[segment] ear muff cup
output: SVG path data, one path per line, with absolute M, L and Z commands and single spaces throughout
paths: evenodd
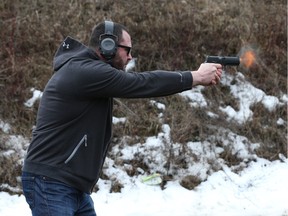
M 118 39 L 116 35 L 113 34 L 114 28 L 114 23 L 111 21 L 105 21 L 105 33 L 101 35 L 100 36 L 100 44 L 99 49 L 101 54 L 106 60 L 110 60 L 116 55 L 117 49 L 117 43 Z

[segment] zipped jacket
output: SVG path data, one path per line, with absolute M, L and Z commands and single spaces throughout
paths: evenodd
M 165 96 L 191 89 L 193 79 L 190 71 L 179 71 L 175 72 L 161 71 L 140 72 L 142 73 L 131 72 L 127 73 L 121 70 L 116 69 L 109 64 L 99 59 L 94 51 L 71 37 L 67 37 L 57 50 L 54 59 L 54 73 L 44 89 L 39 106 L 36 126 L 33 132 L 33 136 L 24 161 L 23 171 L 46 176 L 64 183 L 86 193 L 90 193 L 97 181 L 112 137 L 112 119 L 113 97 L 126 98 L 143 98 Z

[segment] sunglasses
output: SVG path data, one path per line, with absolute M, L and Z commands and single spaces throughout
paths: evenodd
M 131 51 L 132 47 L 130 47 L 123 45 L 118 44 L 117 46 L 125 49 L 127 53 L 127 55 L 129 55 Z

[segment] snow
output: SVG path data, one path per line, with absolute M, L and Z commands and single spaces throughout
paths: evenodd
M 288 216 L 288 210 L 287 200 L 288 188 L 287 184 L 288 174 L 288 161 L 284 162 L 279 160 L 271 162 L 264 159 L 258 158 L 256 162 L 250 163 L 248 167 L 238 174 L 233 173 L 228 167 L 209 176 L 207 181 L 203 182 L 193 190 L 188 190 L 184 188 L 176 181 L 168 182 L 164 191 L 158 186 L 153 186 L 142 183 L 140 176 L 126 180 L 127 183 L 120 193 L 109 193 L 110 186 L 107 181 L 100 179 L 98 183 L 100 189 L 98 192 L 91 195 L 94 201 L 96 211 L 98 216 L 108 216 L 112 215 L 127 216 L 145 216 L 149 215 L 166 216 L 170 216 L 174 215 L 181 216 L 205 216 L 227 216 Z M 31 215 L 30 211 L 23 196 L 14 195 L 12 196 L 4 192 L 0 192 L 0 216 Z
M 4 122 L 0 119 L 0 128 L 4 133 L 8 133 L 10 131 L 11 127 L 9 124 Z
M 225 171 L 220 171 L 212 175 L 196 189 L 190 191 L 180 186 L 178 182 L 169 182 L 166 189 L 162 191 L 159 187 L 145 185 L 137 179 L 132 183 L 125 187 L 122 193 L 116 194 L 109 193 L 107 189 L 96 194 L 92 195 L 99 215 L 121 215 L 130 216 L 135 215 L 140 216 L 155 215 L 160 216 L 175 215 L 179 216 L 198 215 L 228 216 L 259 215 L 288 215 L 288 208 L 285 200 L 288 190 L 287 184 L 288 170 L 288 164 L 279 162 L 270 162 L 262 159 L 257 162 L 253 163 L 244 171 L 238 175 L 231 172 L 228 167 Z M 104 183 L 102 180 L 100 184 Z
M 28 107 L 32 107 L 36 101 L 40 99 L 42 95 L 42 92 L 39 90 L 34 89 L 36 88 L 31 88 L 30 90 L 33 94 L 33 96 L 23 104 Z
M 188 142 L 184 157 L 188 167 L 184 168 L 174 167 L 171 163 L 171 170 L 176 174 L 162 189 L 159 184 L 159 173 L 165 173 L 165 164 L 170 153 L 176 156 L 182 155 L 180 143 L 171 143 L 169 125 L 164 124 L 160 133 L 146 139 L 145 143 L 137 143 L 123 147 L 123 143 L 114 146 L 111 150 L 111 155 L 117 155 L 117 160 L 127 161 L 132 160 L 135 156 L 142 157 L 144 162 L 148 164 L 152 173 L 147 173 L 140 167 L 136 168 L 138 173 L 132 177 L 127 174 L 127 170 L 134 168 L 128 163 L 118 164 L 108 156 L 105 161 L 103 170 L 110 180 L 100 179 L 97 183 L 99 190 L 91 195 L 94 201 L 96 211 L 98 216 L 109 216 L 113 215 L 124 216 L 145 216 L 149 215 L 162 216 L 275 216 L 288 216 L 288 206 L 287 202 L 288 190 L 288 159 L 280 153 L 278 160 L 270 161 L 259 157 L 254 153 L 260 144 L 250 142 L 247 138 L 236 134 L 228 129 L 220 128 L 216 134 L 200 142 Z M 240 125 L 253 118 L 253 113 L 250 108 L 253 104 L 261 102 L 266 109 L 268 113 L 274 110 L 279 106 L 287 106 L 288 98 L 285 93 L 279 98 L 270 95 L 266 95 L 264 91 L 256 88 L 245 80 L 245 76 L 239 72 L 234 75 L 225 74 L 221 83 L 230 87 L 231 94 L 240 102 L 237 110 L 230 106 L 220 107 L 219 110 L 227 114 L 227 120 L 236 120 Z M 0 216 L 32 215 L 23 195 L 10 195 L 5 192 L 0 192 Z M 202 86 L 179 94 L 188 100 L 191 106 L 205 107 L 208 103 L 201 92 Z M 12 135 L 8 144 L 11 148 L 1 153 L 6 156 L 20 151 L 21 158 L 25 153 L 21 150 L 27 141 L 23 137 Z M 188 175 L 198 176 L 202 180 L 201 184 L 191 190 L 185 189 L 180 183 L 182 178 Z M 220 155 L 228 145 L 231 149 L 231 153 L 242 161 L 239 165 L 229 167 Z M 30 107 L 40 98 L 42 93 L 38 90 L 32 89 L 33 95 L 24 105 Z M 124 186 L 119 193 L 110 193 L 111 186 L 117 180 Z M 0 129 L 7 134 L 10 129 L 9 124 L 0 121 Z M 160 111 L 165 109 L 165 105 L 152 100 L 151 104 L 157 107 Z M 123 124 L 127 119 L 114 117 L 113 124 Z M 277 124 L 282 125 L 288 124 L 286 120 L 278 119 Z M 209 116 L 217 118 L 216 114 L 209 112 Z M 1 184 L 1 188 L 9 188 L 9 185 Z M 212 144 L 218 140 L 222 146 Z
M 205 107 L 207 106 L 207 102 L 205 98 L 201 92 L 204 88 L 203 86 L 197 86 L 192 89 L 193 90 L 187 91 L 183 91 L 185 92 L 180 93 L 180 95 L 190 100 L 191 100 L 190 105 L 196 107 Z
M 267 95 L 260 89 L 255 88 L 253 85 L 245 80 L 245 76 L 242 73 L 238 72 L 233 76 L 226 73 L 221 82 L 222 84 L 230 87 L 232 95 L 239 100 L 239 111 L 236 111 L 230 106 L 219 108 L 228 115 L 228 119 L 232 120 L 236 120 L 238 123 L 242 124 L 251 119 L 254 113 L 250 110 L 250 106 L 260 101 L 269 112 L 273 111 L 276 107 L 279 102 L 278 98 L 271 96 Z

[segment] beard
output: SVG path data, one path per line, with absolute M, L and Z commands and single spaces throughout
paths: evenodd
M 117 69 L 121 70 L 125 70 L 125 69 L 127 62 L 124 62 L 120 57 L 116 55 L 112 61 L 112 66 L 116 68 Z

